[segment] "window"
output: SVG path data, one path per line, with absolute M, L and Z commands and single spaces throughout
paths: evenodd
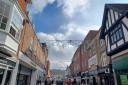
M 9 32 L 14 38 L 16 34 L 16 31 L 11 25 L 10 32 Z
M 110 34 L 111 44 L 113 44 L 117 42 L 123 38 L 123 32 L 121 26 L 122 25 L 118 25 Z
M 18 39 L 19 41 L 21 32 L 23 25 L 22 27 L 23 20 L 21 14 L 20 16 L 20 11 L 19 13 L 16 7 L 14 7 L 13 16 L 12 17 L 11 24 L 11 28 L 13 27 L 14 30 L 13 31 L 15 30 L 15 33 L 13 35 L 17 41 Z M 11 33 L 10 33 L 11 35 L 13 34 Z M 11 29 L 11 30 L 12 30 L 13 29 Z
M 8 20 L 10 12 L 11 5 L 7 2 L 9 1 L 4 0 L 6 1 L 2 0 L 4 1 L 0 0 L 0 29 L 5 30 L 6 28 L 6 27 Z
M 19 29 L 23 28 L 22 27 L 23 20 L 22 20 L 21 16 L 16 9 L 15 7 L 13 14 L 13 16 L 12 21 L 15 26 Z
M 101 48 L 105 46 L 105 43 L 103 39 L 102 39 L 98 42 L 100 42 L 100 46 Z

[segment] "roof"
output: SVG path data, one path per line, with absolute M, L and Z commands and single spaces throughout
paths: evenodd
M 121 13 L 125 13 L 123 12 L 128 11 L 128 4 L 106 4 L 105 6 L 106 8 L 110 8 Z
M 98 30 L 90 30 L 86 36 L 84 40 L 86 41 L 87 40 L 91 40 L 95 37 L 98 32 Z

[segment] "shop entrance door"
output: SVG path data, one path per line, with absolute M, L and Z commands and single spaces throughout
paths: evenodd
M 17 83 L 17 85 L 29 85 L 30 79 L 29 81 L 29 76 L 27 75 L 22 74 L 18 74 L 18 78 L 19 76 Z
M 8 70 L 7 72 L 6 81 L 5 79 L 5 84 L 3 85 L 9 85 L 11 76 L 11 70 Z
M 4 74 L 4 69 L 0 69 L 0 85 L 2 84 L 2 82 Z
M 3 69 L 0 68 L 0 85 L 9 85 L 11 76 L 11 70 Z

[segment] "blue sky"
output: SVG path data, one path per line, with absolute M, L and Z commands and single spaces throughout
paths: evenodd
M 41 32 L 50 33 L 57 32 L 58 31 L 58 27 L 59 27 L 66 22 L 66 18 L 64 18 L 64 16 L 62 12 L 60 7 L 57 7 L 57 3 L 55 2 L 52 4 L 47 6 L 42 12 L 35 15 L 33 15 L 33 22 L 35 23 L 36 27 L 37 29 L 38 27 L 37 32 Z
M 105 3 L 128 3 L 128 0 L 33 0 L 33 4 L 30 7 L 30 12 L 34 23 L 36 27 L 36 30 L 38 37 L 42 43 L 45 40 L 57 40 L 55 39 L 62 40 L 68 40 L 72 39 L 79 40 L 83 40 L 86 35 L 88 31 L 92 29 L 95 30 L 99 29 L 101 25 L 104 7 Z M 49 58 L 51 62 L 52 65 L 50 66 L 53 68 L 65 68 L 67 64 L 68 65 L 69 65 L 75 51 L 77 47 L 75 46 L 69 45 L 68 48 L 61 49 L 58 47 L 54 47 L 54 46 L 49 48 Z M 62 63 L 63 61 L 63 65 Z

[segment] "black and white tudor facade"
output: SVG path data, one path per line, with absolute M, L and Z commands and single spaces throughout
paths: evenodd
M 128 4 L 106 4 L 105 6 L 103 18 L 101 29 L 100 38 L 101 39 L 105 40 L 106 46 L 106 52 L 109 57 L 110 55 L 110 58 L 112 62 L 109 63 L 113 66 L 112 67 L 111 71 L 115 73 L 114 74 L 115 85 L 128 85 L 128 78 L 127 80 L 128 76 Z M 124 78 L 126 78 L 126 81 L 124 81 Z
M 107 55 L 110 56 L 111 56 L 120 52 L 127 49 L 128 47 L 128 4 L 106 4 L 105 6 L 103 18 L 101 30 L 100 38 L 105 40 L 107 48 L 106 47 Z

